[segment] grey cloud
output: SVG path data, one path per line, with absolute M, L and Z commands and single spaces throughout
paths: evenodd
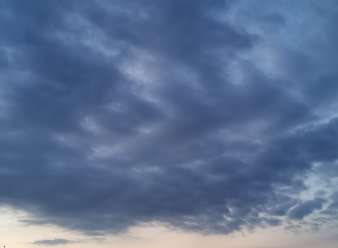
M 293 200 L 284 199 L 286 200 L 286 201 L 278 205 L 272 207 L 270 211 L 270 212 L 272 215 L 281 216 L 285 216 L 290 209 L 295 206 L 297 202 L 296 202 Z
M 321 198 L 317 198 L 312 200 L 306 201 L 298 205 L 289 212 L 288 215 L 291 219 L 302 219 L 307 216 L 309 215 L 316 210 L 320 209 L 322 208 L 324 203 L 325 203 L 325 200 Z
M 255 33 L 240 22 L 235 24 L 222 17 L 230 14 L 239 6 L 245 7 L 245 2 L 176 0 L 170 1 L 87 1 L 36 1 L 32 4 L 19 1 L 1 1 L 0 22 L 3 33 L 0 39 L 1 95 L 0 133 L 0 202 L 27 210 L 33 217 L 23 221 L 28 224 L 54 223 L 64 227 L 80 230 L 92 235 L 109 232 L 121 232 L 134 225 L 156 221 L 179 228 L 208 233 L 228 233 L 242 229 L 281 224 L 279 217 L 302 218 L 321 206 L 320 200 L 295 206 L 298 200 L 291 197 L 306 189 L 302 176 L 312 169 L 314 162 L 328 163 L 337 159 L 337 120 L 333 116 L 321 117 L 335 101 L 336 88 L 332 86 L 335 79 L 331 71 L 327 72 L 309 56 L 305 56 L 311 49 L 299 51 L 282 38 L 276 39 L 285 47 L 281 65 L 293 60 L 292 66 L 282 66 L 289 72 L 280 77 L 272 76 L 256 62 L 258 58 L 252 53 L 271 35 L 277 35 L 273 27 L 265 29 L 270 34 Z M 280 8 L 278 14 L 251 20 L 278 28 L 282 35 L 289 37 L 288 28 L 294 17 L 285 14 L 286 9 Z M 331 78 L 331 90 L 320 88 L 319 78 Z M 310 5 L 304 11 L 318 19 L 316 9 Z M 327 64 L 336 63 L 335 59 L 328 60 L 320 53 L 315 55 Z M 305 72 L 316 73 L 315 64 L 319 72 L 309 80 Z M 328 18 L 326 27 L 333 25 Z M 265 3 L 268 10 L 274 6 Z
M 58 245 L 65 245 L 76 242 L 77 241 L 73 241 L 64 239 L 48 239 L 44 240 L 38 240 L 34 242 L 34 244 L 41 245 L 53 246 Z

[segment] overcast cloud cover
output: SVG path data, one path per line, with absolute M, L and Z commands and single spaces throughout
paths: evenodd
M 227 234 L 234 231 L 272 225 L 285 225 L 286 229 L 317 229 L 337 219 L 338 194 L 336 190 L 338 174 L 338 3 L 334 0 L 311 1 L 157 0 L 33 0 L 1 0 L 0 8 L 0 202 L 32 213 L 33 218 L 24 220 L 29 224 L 52 223 L 91 234 L 120 232 L 140 223 L 158 222 L 187 231 Z M 67 240 L 41 240 L 41 244 L 56 244 Z

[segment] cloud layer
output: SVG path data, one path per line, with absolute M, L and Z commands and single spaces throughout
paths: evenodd
M 159 222 L 183 229 L 208 233 L 228 233 L 245 228 L 275 225 L 304 219 L 313 214 L 329 217 L 338 215 L 333 210 L 337 202 L 332 185 L 337 177 L 338 139 L 337 97 L 338 93 L 337 72 L 338 56 L 335 47 L 338 42 L 337 21 L 338 5 L 333 1 L 325 0 L 320 5 L 314 1 L 262 1 L 258 2 L 238 1 L 167 0 L 95 1 L 52 1 L 40 0 L 29 2 L 4 0 L 0 4 L 0 25 L 2 32 L 0 39 L 0 131 L 0 202 L 27 210 L 35 216 L 26 223 L 52 223 L 93 234 L 103 232 L 119 232 L 139 223 Z M 305 179 L 312 173 L 321 178 L 325 188 L 321 192 L 313 191 Z M 311 191 L 305 198 L 301 193 L 306 191 Z

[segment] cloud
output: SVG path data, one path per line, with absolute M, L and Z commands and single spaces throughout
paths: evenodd
M 307 216 L 309 215 L 316 210 L 320 209 L 322 208 L 325 201 L 324 199 L 320 198 L 315 198 L 317 199 L 310 200 L 302 203 L 298 205 L 289 212 L 288 215 L 291 219 L 302 219 Z
M 67 240 L 65 239 L 49 239 L 45 240 L 38 240 L 34 242 L 34 244 L 41 245 L 53 246 L 58 245 L 65 245 L 76 242 L 76 241 Z
M 338 37 L 334 31 L 334 9 L 330 1 L 320 6 L 312 3 L 304 7 L 302 3 L 293 4 L 289 15 L 288 1 L 263 1 L 256 15 L 246 15 L 255 3 L 228 1 L 177 0 L 167 1 L 95 1 L 87 0 L 80 4 L 76 1 L 36 1 L 33 5 L 16 1 L 1 1 L 0 6 L 1 45 L 0 126 L 0 202 L 29 211 L 33 217 L 24 221 L 30 224 L 52 223 L 91 234 L 123 231 L 140 223 L 159 222 L 181 229 L 206 233 L 229 233 L 244 229 L 281 224 L 288 218 L 296 221 L 321 208 L 324 200 L 307 201 L 298 205 L 298 197 L 307 187 L 304 177 L 318 164 L 337 166 L 333 163 L 338 157 L 337 130 L 335 73 L 338 55 L 330 50 Z M 325 39 L 314 39 L 313 30 L 324 30 Z

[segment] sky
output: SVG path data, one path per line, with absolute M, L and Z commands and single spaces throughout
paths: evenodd
M 100 247 L 139 248 L 199 247 L 228 248 L 333 248 L 338 246 L 338 3 L 334 0 L 119 0 L 1 0 L 0 8 L 0 245 L 9 248 L 67 247 L 72 248 Z

